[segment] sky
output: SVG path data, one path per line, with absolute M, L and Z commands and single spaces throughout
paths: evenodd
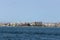
M 31 22 L 36 21 L 49 22 L 60 22 L 60 0 L 0 0 L 0 22 Z

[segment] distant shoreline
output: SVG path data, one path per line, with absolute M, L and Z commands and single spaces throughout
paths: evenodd
M 60 23 L 50 23 L 38 22 L 26 22 L 22 23 L 0 23 L 0 26 L 5 26 L 9 27 L 7 26 L 12 27 L 10 26 L 14 27 L 18 26 L 17 27 L 23 26 L 21 27 L 31 27 L 29 26 L 36 27 L 34 26 L 43 27 L 60 27 Z

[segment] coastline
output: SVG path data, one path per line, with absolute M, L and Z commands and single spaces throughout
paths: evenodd
M 25 23 L 0 23 L 0 28 L 2 25 L 2 27 L 6 26 L 7 27 L 22 27 L 20 26 L 25 27 L 32 27 L 30 26 L 34 27 L 36 26 L 39 27 L 60 27 L 60 23 L 50 23 L 38 22 L 29 22 L 31 23 L 27 22 L 23 22 Z

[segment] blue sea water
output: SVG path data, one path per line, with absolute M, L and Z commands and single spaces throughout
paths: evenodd
M 0 27 L 0 40 L 60 40 L 60 28 L 52 28 L 40 27 Z

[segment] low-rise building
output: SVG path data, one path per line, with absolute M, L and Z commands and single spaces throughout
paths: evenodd
M 29 24 L 32 26 L 42 26 L 42 22 L 33 22 Z
M 54 23 L 44 23 L 44 26 L 49 27 L 55 27 L 57 25 Z

